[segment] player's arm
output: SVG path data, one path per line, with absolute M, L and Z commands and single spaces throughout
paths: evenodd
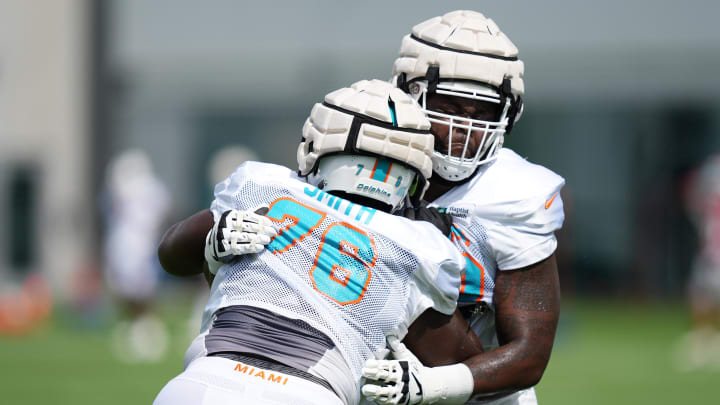
M 178 276 L 190 276 L 202 273 L 205 261 L 204 254 L 206 236 L 213 227 L 214 222 L 212 213 L 207 208 L 172 225 L 163 236 L 158 247 L 158 255 L 160 263 L 166 272 Z
M 474 393 L 485 393 L 523 389 L 533 386 L 539 382 L 550 358 L 559 316 L 560 292 L 556 260 L 554 254 L 538 263 L 516 270 L 499 271 L 496 280 L 495 292 L 496 314 L 496 328 L 500 346 L 464 361 L 471 370 L 474 378 Z
M 407 334 L 402 341 L 418 358 L 425 366 L 443 366 L 458 363 L 483 352 L 482 344 L 460 313 L 457 309 L 451 317 L 434 310 L 430 309 L 424 312 L 410 327 Z
M 210 210 L 203 210 L 186 219 L 175 224 L 166 232 L 161 241 L 158 250 L 158 254 L 162 266 L 169 273 L 180 276 L 187 276 L 206 272 L 206 277 L 211 278 L 207 273 L 214 275 L 222 265 L 241 255 L 260 252 L 276 233 L 268 218 L 261 215 L 267 212 L 267 208 L 260 208 L 256 212 L 233 210 L 226 210 L 219 217 L 217 222 L 213 222 L 213 216 Z
M 495 287 L 496 311 L 496 325 L 500 346 L 493 350 L 485 352 L 475 346 L 480 343 L 458 312 L 448 321 L 443 315 L 427 311 L 411 327 L 404 341 L 418 356 L 416 367 L 400 373 L 383 373 L 378 364 L 390 370 L 397 361 L 367 362 L 362 374 L 369 379 L 380 374 L 379 385 L 371 383 L 363 387 L 363 394 L 369 399 L 381 404 L 391 403 L 420 404 L 440 402 L 445 404 L 462 403 L 472 394 L 482 398 L 491 399 L 535 385 L 541 378 L 550 357 L 559 315 L 560 292 L 555 257 L 551 256 L 541 262 L 521 269 L 499 272 Z M 412 359 L 412 355 L 403 345 L 397 345 L 392 348 L 394 357 Z M 418 390 L 416 386 L 445 390 L 445 394 L 432 398 Z M 464 365 L 471 375 L 469 383 L 452 384 L 452 381 L 463 381 L 467 376 L 459 366 Z M 436 367 L 459 362 L 453 366 Z M 435 374 L 434 370 L 445 372 Z M 410 379 L 414 372 L 416 379 Z
M 404 341 L 418 356 L 418 357 L 394 336 L 388 336 L 388 344 L 393 354 L 394 360 L 367 360 L 362 370 L 362 374 L 367 380 L 361 389 L 365 398 L 380 404 L 428 404 L 432 403 L 461 404 L 467 401 L 473 390 L 473 377 L 468 367 L 460 361 L 483 352 L 482 345 L 457 309 L 451 317 L 428 308 L 410 327 Z
M 481 343 L 457 309 L 453 315 L 449 316 L 429 308 L 411 324 L 402 344 L 393 336 L 388 336 L 388 345 L 393 355 L 393 360 L 367 360 L 361 373 L 368 380 L 361 390 L 366 399 L 381 404 L 428 404 L 432 403 L 459 404 L 466 402 L 473 392 L 474 384 L 472 373 L 466 364 L 460 362 L 466 359 L 481 354 L 483 350 Z

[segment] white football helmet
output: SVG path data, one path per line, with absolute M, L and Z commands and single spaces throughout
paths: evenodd
M 466 133 L 462 153 L 452 153 L 452 136 L 448 137 L 447 150 L 435 151 L 433 155 L 433 171 L 447 181 L 461 181 L 471 176 L 480 165 L 494 160 L 502 146 L 504 134 L 512 129 L 513 124 L 519 119 L 523 109 L 522 96 L 524 92 L 523 76 L 524 64 L 518 58 L 518 50 L 492 20 L 477 12 L 460 10 L 427 20 L 413 27 L 412 33 L 403 38 L 399 56 L 393 65 L 393 83 L 418 100 L 431 122 L 449 126 L 449 135 L 457 128 L 464 129 Z M 463 98 L 497 104 L 500 112 L 495 120 L 481 120 L 429 110 L 426 98 L 435 94 Z M 483 135 L 475 150 L 469 144 L 473 131 L 481 131 Z
M 418 172 L 412 168 L 391 159 L 365 155 L 353 155 L 335 154 L 322 157 L 319 161 L 317 173 L 311 176 L 315 179 L 321 179 L 323 190 L 352 194 L 379 201 L 391 207 L 387 210 L 391 212 L 403 206 L 404 200 L 414 186 L 418 186 L 415 182 Z
M 315 104 L 303 128 L 303 137 L 297 151 L 299 174 L 324 190 L 358 195 L 382 202 L 393 211 L 401 207 L 406 195 L 418 202 L 427 187 L 427 179 L 432 175 L 432 155 L 434 138 L 430 132 L 430 123 L 416 101 L 390 83 L 379 80 L 364 80 L 355 83 L 350 87 L 337 90 L 325 96 L 324 102 Z

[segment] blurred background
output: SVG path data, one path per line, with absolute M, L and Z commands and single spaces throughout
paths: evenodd
M 709 399 L 720 374 L 719 296 L 720 233 L 720 135 L 720 30 L 717 23 L 720 3 L 708 0 L 613 0 L 591 3 L 567 0 L 495 2 L 483 1 L 368 1 L 352 3 L 320 1 L 63 0 L 52 1 L 0 0 L 0 403 L 150 403 L 165 382 L 181 371 L 183 352 L 197 330 L 206 287 L 200 279 L 179 280 L 162 274 L 155 255 L 157 241 L 170 224 L 209 205 L 213 185 L 244 160 L 255 159 L 296 167 L 295 150 L 305 118 L 326 93 L 361 79 L 388 79 L 402 36 L 422 20 L 456 9 L 477 9 L 493 19 L 516 45 L 525 64 L 526 112 L 505 144 L 522 155 L 565 176 L 566 223 L 558 236 L 563 308 L 554 354 L 537 391 L 541 403 L 665 403 Z

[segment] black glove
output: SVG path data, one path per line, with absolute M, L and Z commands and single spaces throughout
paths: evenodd
M 420 220 L 430 222 L 436 227 L 445 235 L 449 237 L 451 233 L 451 228 L 453 220 L 451 215 L 445 213 L 441 213 L 437 208 L 433 207 L 429 208 L 424 205 L 419 207 L 407 208 L 403 209 L 403 216 L 412 220 Z

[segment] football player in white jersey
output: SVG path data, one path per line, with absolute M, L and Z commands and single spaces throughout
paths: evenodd
M 367 359 L 382 358 L 386 353 L 386 336 L 392 342 L 402 338 L 411 347 L 423 341 L 448 343 L 428 354 L 433 362 L 451 365 L 426 369 L 426 384 L 412 386 L 427 400 L 462 404 L 473 390 L 473 378 L 467 366 L 453 363 L 481 352 L 481 344 L 456 309 L 465 259 L 449 240 L 430 223 L 389 215 L 410 203 L 418 203 L 432 170 L 433 136 L 429 133 L 430 124 L 415 101 L 386 81 L 364 81 L 326 95 L 324 104 L 316 104 L 303 129 L 303 139 L 298 149 L 299 172 L 275 165 L 249 161 L 239 167 L 230 177 L 216 186 L 209 221 L 206 213 L 177 224 L 165 236 L 158 252 L 166 269 L 181 273 L 187 270 L 175 268 L 177 257 L 191 258 L 198 251 L 182 252 L 184 240 L 175 240 L 185 226 L 207 232 L 206 256 L 215 275 L 203 317 L 202 331 L 187 351 L 185 371 L 168 383 L 158 395 L 154 404 L 246 403 L 261 404 L 355 404 L 360 401 L 361 369 Z M 407 402 L 410 386 L 405 384 L 387 400 Z M 383 378 L 402 374 L 407 362 L 394 369 L 381 370 L 373 376 Z M 259 254 L 237 256 L 254 250 Z M 251 213 L 260 207 L 262 216 Z
M 687 287 L 689 302 L 691 329 L 678 343 L 673 356 L 678 367 L 685 371 L 707 368 L 707 369 L 720 368 L 720 162 L 720 153 L 711 156 L 692 172 L 685 186 L 685 202 L 691 219 L 696 227 L 699 242 Z
M 436 141 L 433 157 L 433 173 L 425 201 L 454 216 L 452 238 L 467 260 L 459 304 L 471 325 L 485 346 L 486 351 L 467 362 L 475 378 L 475 390 L 479 397 L 498 396 L 494 404 L 537 404 L 533 386 L 538 383 L 549 360 L 559 315 L 560 292 L 555 254 L 557 242 L 553 232 L 561 227 L 564 217 L 560 193 L 565 180 L 544 167 L 529 162 L 511 150 L 502 147 L 504 135 L 509 132 L 523 111 L 523 62 L 518 59 L 518 50 L 493 21 L 479 13 L 471 11 L 454 11 L 419 23 L 404 39 L 393 68 L 393 82 L 420 102 L 431 122 Z M 383 384 L 367 386 L 368 393 L 375 393 Z M 371 376 L 378 364 L 374 362 L 367 372 Z M 419 398 L 415 403 L 427 403 Z

